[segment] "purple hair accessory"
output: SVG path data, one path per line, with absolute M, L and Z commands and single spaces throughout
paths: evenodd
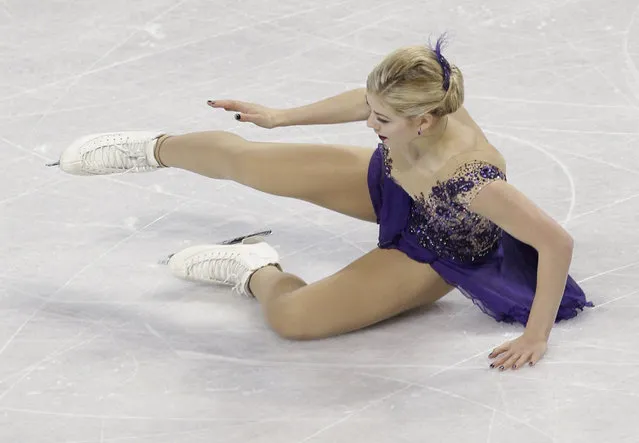
M 445 35 L 443 35 L 438 38 L 434 50 L 439 63 L 442 68 L 444 76 L 444 80 L 443 85 L 444 90 L 448 91 L 450 84 L 451 66 L 442 54 L 442 50 L 445 43 Z

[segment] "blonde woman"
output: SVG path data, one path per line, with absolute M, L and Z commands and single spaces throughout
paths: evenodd
M 180 278 L 234 285 L 239 292 L 256 298 L 262 305 L 267 322 L 276 333 L 289 339 L 318 339 L 361 329 L 413 308 L 433 303 L 456 287 L 486 313 L 498 320 L 525 324 L 523 335 L 492 350 L 492 366 L 501 370 L 536 364 L 544 354 L 554 322 L 572 317 L 591 304 L 569 273 L 574 241 L 562 227 L 506 181 L 506 162 L 463 107 L 464 89 L 462 72 L 443 57 L 441 37 L 434 46 L 403 47 L 388 55 L 368 76 L 366 87 L 298 108 L 279 111 L 255 104 L 226 100 L 209 102 L 210 106 L 236 112 L 236 119 L 268 128 L 290 125 L 328 124 L 368 120 L 367 124 L 382 140 L 376 149 L 324 144 L 265 143 L 250 141 L 231 133 L 218 131 L 173 135 L 139 132 L 126 132 L 87 136 L 65 149 L 58 165 L 69 174 L 84 175 L 153 171 L 169 167 L 180 168 L 215 179 L 231 180 L 274 195 L 296 198 L 379 225 L 379 246 L 335 274 L 310 284 L 281 269 L 277 252 L 261 236 L 250 236 L 222 244 L 190 247 L 169 257 L 170 270 Z

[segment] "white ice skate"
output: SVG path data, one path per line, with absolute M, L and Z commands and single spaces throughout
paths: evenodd
M 259 269 L 269 265 L 279 266 L 279 256 L 275 249 L 266 243 L 262 236 L 255 234 L 251 236 L 242 237 L 219 244 L 200 245 L 187 248 L 168 257 L 168 264 L 173 274 L 177 277 L 188 280 L 221 284 L 233 285 L 234 289 L 240 294 L 252 297 L 248 287 L 250 276 Z M 259 233 L 267 235 L 270 231 Z
M 147 172 L 157 170 L 160 166 L 155 157 L 154 151 L 157 140 L 162 134 L 151 132 L 120 132 L 118 133 L 95 134 L 78 139 L 63 151 L 59 161 L 48 166 L 58 166 L 65 172 L 75 175 L 101 175 L 131 172 Z

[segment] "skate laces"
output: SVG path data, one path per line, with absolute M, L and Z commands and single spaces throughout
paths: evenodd
M 193 278 L 201 280 L 208 280 L 224 284 L 233 284 L 233 290 L 242 294 L 242 274 L 247 272 L 249 268 L 239 260 L 240 251 L 223 251 L 221 252 L 209 253 L 199 257 L 193 262 L 187 265 L 186 273 Z
M 89 170 L 101 172 L 109 172 L 113 169 L 136 172 L 148 171 L 156 168 L 151 165 L 147 161 L 145 148 L 148 141 L 142 141 L 134 142 L 126 141 L 126 148 L 114 143 L 96 148 L 84 153 L 82 157 L 83 162 Z

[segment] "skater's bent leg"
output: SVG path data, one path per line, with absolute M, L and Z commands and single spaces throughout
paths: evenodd
M 250 281 L 251 291 L 261 303 L 267 320 L 273 330 L 283 337 L 300 340 L 317 339 L 341 334 L 367 327 L 406 311 L 435 302 L 453 289 L 428 265 L 414 261 L 400 251 L 375 249 L 330 277 L 309 285 L 296 276 L 284 273 L 274 266 L 269 266 L 256 271 Z
M 159 139 L 156 148 L 156 157 L 161 164 L 183 169 L 216 179 L 228 179 L 270 194 L 304 200 L 350 216 L 372 222 L 376 220 L 369 193 L 367 181 L 368 167 L 372 153 L 371 149 L 343 145 L 252 142 L 232 133 L 220 131 L 208 131 L 175 136 L 164 136 Z

